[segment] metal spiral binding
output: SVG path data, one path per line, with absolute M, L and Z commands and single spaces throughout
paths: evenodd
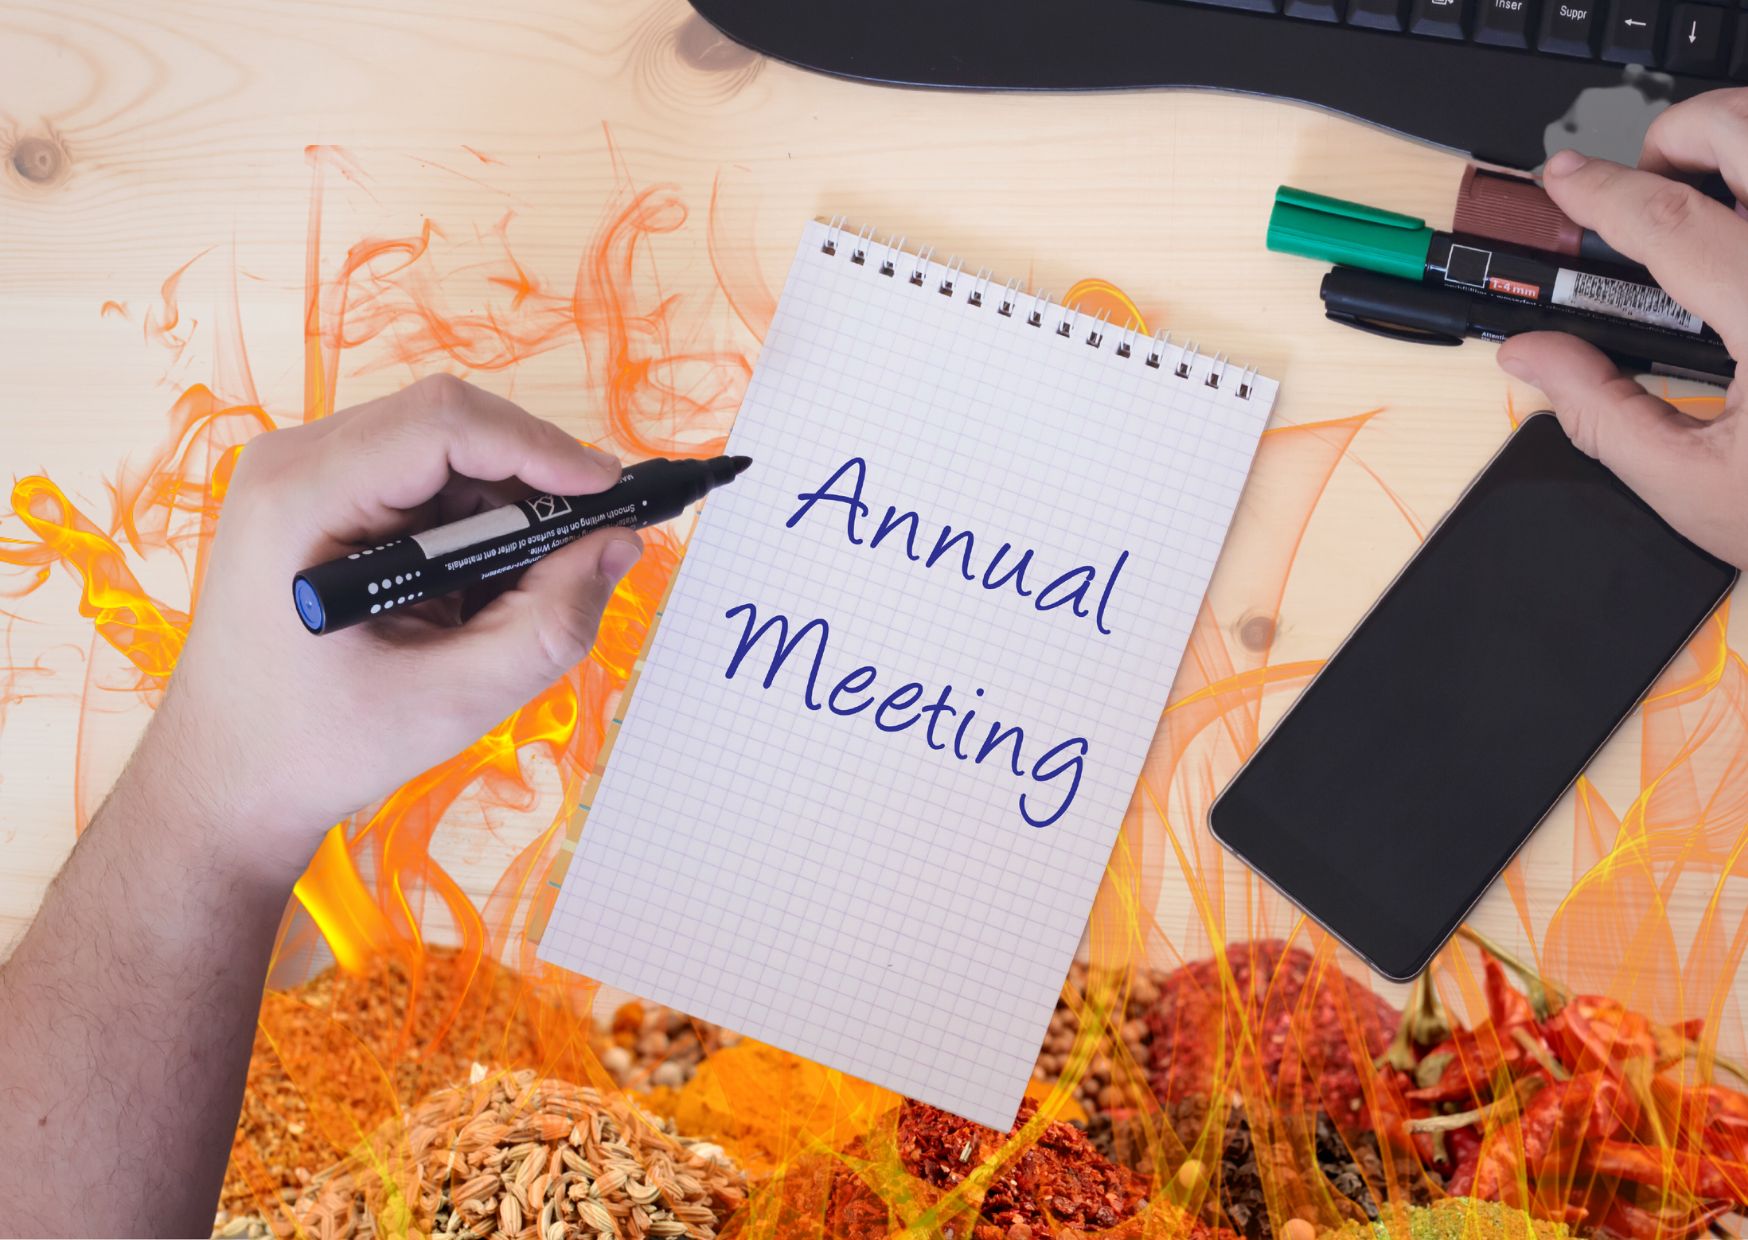
M 879 273 L 884 276 L 891 277 L 895 274 L 896 266 L 896 257 L 903 252 L 903 245 L 906 238 L 901 234 L 895 241 L 890 238 L 886 244 L 886 256 L 879 267 Z
M 863 229 L 858 233 L 857 240 L 850 256 L 850 260 L 854 265 L 865 265 L 867 249 L 871 243 L 874 231 L 871 225 Z
M 987 268 L 980 268 L 974 280 L 972 288 L 968 295 L 968 304 L 974 308 L 981 308 L 989 285 L 993 277 L 991 270 Z
M 909 281 L 913 286 L 921 287 L 925 284 L 928 263 L 934 251 L 934 246 L 927 246 L 920 249 L 916 257 Z
M 962 270 L 962 260 L 955 256 L 949 260 L 946 271 L 940 284 L 938 290 L 941 295 L 952 297 L 957 279 Z
M 981 310 L 989 298 L 995 275 L 989 268 L 979 268 L 975 276 L 965 282 L 962 259 L 949 257 L 936 291 L 952 299 L 963 281 L 967 286 L 965 298 L 968 307 Z M 858 230 L 850 247 L 849 262 L 859 266 L 867 265 L 869 251 L 877 245 L 885 252 L 875 269 L 883 276 L 894 277 L 905 254 L 905 236 L 889 236 L 883 243 L 876 240 L 875 230 L 870 226 Z M 1078 303 L 1070 307 L 1051 301 L 1048 291 L 1035 292 L 1023 321 L 1029 326 L 1042 328 L 1047 310 L 1058 311 L 1052 333 L 1070 341 L 1079 335 L 1082 313 Z M 1217 353 L 1208 358 L 1208 371 L 1202 385 L 1217 391 L 1230 389 L 1237 399 L 1249 400 L 1258 376 L 1257 366 L 1243 367 L 1234 386 L 1226 383 L 1232 364 L 1227 354 Z M 995 312 L 1002 317 L 1013 317 L 1021 297 L 1026 294 L 1022 279 L 1008 279 L 996 300 Z M 1133 318 L 1118 331 L 1113 348 L 1114 355 L 1125 360 L 1135 357 L 1141 333 Z M 921 246 L 911 258 L 907 281 L 911 286 L 926 287 L 934 246 Z M 1161 370 L 1170 338 L 1169 331 L 1154 332 L 1142 354 L 1144 366 Z M 1111 329 L 1110 311 L 1100 311 L 1089 323 L 1083 342 L 1092 349 L 1102 349 Z M 836 256 L 846 237 L 847 217 L 835 216 L 830 219 L 821 249 L 826 256 Z M 1189 379 L 1202 355 L 1195 341 L 1183 345 L 1178 362 L 1170 369 L 1175 378 Z

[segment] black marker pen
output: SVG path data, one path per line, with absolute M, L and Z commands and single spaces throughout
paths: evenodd
M 616 484 L 602 493 L 570 496 L 541 494 L 420 533 L 401 537 L 303 570 L 294 576 L 294 602 L 299 617 L 310 633 L 329 633 L 414 602 L 458 591 L 527 565 L 596 529 L 613 526 L 635 529 L 671 519 L 716 488 L 730 482 L 750 465 L 750 457 L 739 456 L 697 460 L 652 459 L 627 467 Z
M 1320 293 L 1329 319 L 1388 338 L 1437 345 L 1456 345 L 1469 336 L 1499 342 L 1524 332 L 1558 330 L 1588 341 L 1633 373 L 1661 374 L 1726 386 L 1733 380 L 1737 366 L 1722 345 L 1606 318 L 1489 297 L 1473 292 L 1414 283 L 1353 268 L 1337 267 L 1323 278 Z
M 1436 231 L 1419 219 L 1284 186 L 1278 189 L 1266 239 L 1269 248 L 1438 286 L 1619 321 L 1721 346 L 1719 334 L 1653 283 L 1645 270 L 1541 253 L 1489 239 Z

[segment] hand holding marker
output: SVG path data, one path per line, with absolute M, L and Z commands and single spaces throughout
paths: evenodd
M 419 533 L 405 536 L 303 570 L 294 576 L 294 602 L 301 621 L 312 634 L 328 633 L 418 601 L 459 591 L 510 571 L 521 569 L 593 530 L 613 526 L 636 529 L 673 518 L 714 489 L 730 482 L 751 464 L 750 457 L 736 456 L 699 460 L 652 459 L 626 468 L 616 485 L 601 493 L 572 496 L 542 494 Z
M 1582 231 L 1566 253 L 1549 253 L 1487 238 L 1437 231 L 1415 218 L 1284 186 L 1278 189 L 1268 228 L 1268 249 L 1341 263 L 1326 282 L 1323 294 L 1333 319 L 1400 338 L 1452 344 L 1466 334 L 1494 339 L 1531 330 L 1565 330 L 1591 341 L 1621 364 L 1727 384 L 1734 376 L 1735 364 L 1716 331 L 1669 296 L 1643 268 L 1571 255 L 1570 249 L 1585 250 Z M 1364 278 L 1359 272 L 1376 273 L 1402 285 L 1394 294 L 1383 281 Z

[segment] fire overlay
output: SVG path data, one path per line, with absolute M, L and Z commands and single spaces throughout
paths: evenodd
M 1054 1234 L 1253 1234 L 1223 1206 L 1223 1158 L 1242 1115 L 1270 1233 L 1297 1238 L 1355 1220 L 1354 1200 L 1318 1170 L 1321 1144 L 1371 1142 L 1365 1190 L 1387 1224 L 1411 1203 L 1469 1194 L 1586 1232 L 1639 1237 L 1697 1235 L 1748 1200 L 1748 1101 L 1735 981 L 1747 942 L 1748 670 L 1727 641 L 1727 612 L 1707 624 L 1628 726 L 1640 742 L 1639 795 L 1618 808 L 1580 780 L 1567 896 L 1548 914 L 1515 862 L 1503 881 L 1529 951 L 1518 960 L 1462 940 L 1445 950 L 1400 1015 L 1341 950 L 1219 850 L 1202 825 L 1213 794 L 1257 745 L 1270 711 L 1307 683 L 1318 663 L 1275 659 L 1277 617 L 1306 529 L 1338 466 L 1360 470 L 1416 539 L 1424 524 L 1354 449 L 1374 411 L 1268 431 L 1257 468 L 1276 483 L 1235 528 L 1227 557 L 1244 571 L 1248 609 L 1234 616 L 1205 604 L 1095 906 L 1085 967 L 1064 989 L 1064 1045 L 1013 1134 L 969 1133 L 842 1075 L 749 1043 L 713 1049 L 694 1081 L 650 1103 L 722 1141 L 750 1177 L 751 1194 L 730 1228 L 743 1237 L 881 1234 L 978 1236 L 1010 1207 L 1014 1184 L 1085 1152 L 1055 1121 L 1088 1119 L 1086 1099 L 1122 1130 L 1127 1169 L 1103 1173 L 1104 1202 L 1061 1207 Z M 579 225 L 572 269 L 537 271 L 516 255 L 514 212 L 489 221 L 383 220 L 381 234 L 334 238 L 330 207 L 369 184 L 369 170 L 343 150 L 312 148 L 298 392 L 260 394 L 234 305 L 210 324 L 184 314 L 178 287 L 191 269 L 228 261 L 220 249 L 193 256 L 145 302 L 107 301 L 92 312 L 132 324 L 174 377 L 197 346 L 213 355 L 209 381 L 176 383 L 156 443 L 117 462 L 100 505 L 80 507 L 48 476 L 16 478 L 0 534 L 0 709 L 26 695 L 65 694 L 81 704 L 73 828 L 87 821 L 118 754 L 100 720 L 120 701 L 154 707 L 180 654 L 237 453 L 257 433 L 333 413 L 358 375 L 447 371 L 510 387 L 538 359 L 565 361 L 587 420 L 570 429 L 625 456 L 716 454 L 723 444 L 776 300 L 749 238 L 728 233 L 717 190 L 696 210 L 672 186 L 641 184 L 614 152 L 614 195 Z M 669 531 L 649 530 L 645 554 L 616 593 L 590 658 L 487 734 L 326 836 L 286 917 L 260 1028 L 305 1117 L 337 1153 L 364 1147 L 392 1181 L 400 1117 L 433 1085 L 407 1068 L 472 1059 L 611 1091 L 590 983 L 535 961 L 527 920 L 684 547 Z M 434 846 L 441 826 L 492 833 L 511 814 L 545 823 L 511 845 L 489 893 L 476 900 Z M 50 671 L 33 640 L 59 573 L 77 582 L 77 612 L 89 625 L 78 682 Z M 264 1151 L 239 1138 L 228 1183 L 283 1235 L 299 1230 Z M 1109 282 L 1087 280 L 1063 300 L 1141 324 L 1143 310 Z M 346 1023 L 401 978 L 387 1037 L 363 1040 Z M 710 280 L 664 285 L 655 249 L 686 254 Z M 331 954 L 338 967 L 320 1000 L 291 989 Z M 1168 926 L 1155 913 L 1167 889 L 1189 895 L 1193 916 Z M 312 1014 L 331 1025 L 316 1051 L 289 1031 Z M 1666 911 L 1677 893 L 1703 913 L 1679 930 Z M 469 176 L 490 178 L 493 158 L 469 151 Z M 999 1234 L 1026 1240 L 1034 1224 L 1015 1220 Z

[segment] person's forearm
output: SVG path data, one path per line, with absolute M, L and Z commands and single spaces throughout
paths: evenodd
M 6 1233 L 44 1235 L 205 1235 L 210 1229 L 246 1076 L 260 997 L 277 926 L 296 873 L 286 859 L 265 860 L 240 845 L 235 823 L 210 821 L 213 790 L 189 787 L 165 738 L 149 736 L 76 846 L 26 935 L 0 969 L 0 1100 L 8 1121 L 0 1126 L 0 1199 L 7 1203 Z
M 299 569 L 382 542 L 419 513 L 453 519 L 539 491 L 567 495 L 601 492 L 620 478 L 620 462 L 505 400 L 448 376 L 432 376 L 395 395 L 251 440 L 233 466 L 195 617 L 168 692 L 133 760 L 50 890 L 36 921 L 0 973 L 0 1234 L 207 1234 L 236 1122 L 272 940 L 293 885 L 328 828 L 459 750 L 585 659 L 614 588 L 642 552 L 635 532 L 601 528 L 539 560 L 465 621 L 441 601 L 414 603 L 345 633 L 313 638 L 295 612 L 289 586 Z

